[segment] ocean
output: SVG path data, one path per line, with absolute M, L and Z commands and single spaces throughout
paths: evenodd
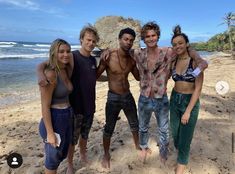
M 17 103 L 22 103 L 39 98 L 39 91 L 37 83 L 36 72 L 36 66 L 40 63 L 48 59 L 48 55 L 50 43 L 21 42 L 12 42 L 0 41 L 0 108 L 7 105 L 11 105 Z M 72 50 L 79 49 L 81 45 L 71 45 Z M 204 52 L 199 53 L 204 57 L 214 53 Z
M 44 43 L 22 42 L 6 42 L 0 41 L 0 108 L 6 105 L 25 102 L 35 99 L 39 98 L 39 92 L 37 84 L 36 71 L 36 67 L 39 63 L 44 61 L 48 59 L 48 55 L 50 46 L 50 43 Z M 78 49 L 81 47 L 78 45 L 71 45 L 72 50 Z

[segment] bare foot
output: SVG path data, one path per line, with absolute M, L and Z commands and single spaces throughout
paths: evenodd
M 135 150 L 142 150 L 140 146 L 138 145 L 134 147 L 137 149 Z
M 152 153 L 152 150 L 150 148 L 146 148 L 147 153 L 150 154 Z
M 141 162 L 144 163 L 145 163 L 147 155 L 147 152 L 144 148 L 142 151 L 141 149 L 140 156 L 139 157 Z
M 109 155 L 104 155 L 101 163 L 102 167 L 108 169 L 110 168 L 110 155 L 108 154 Z
M 167 159 L 163 157 L 160 155 L 160 160 L 165 166 L 165 164 L 167 160 Z
M 183 174 L 186 166 L 178 163 L 177 166 L 176 170 L 176 174 Z
M 151 154 L 152 152 L 150 148 L 144 148 L 146 149 L 142 149 L 140 153 L 140 157 L 139 157 L 141 162 L 145 163 L 146 162 L 147 154 Z
M 160 152 L 159 150 L 160 154 L 160 160 L 165 166 L 165 162 L 166 163 L 169 150 L 168 151 L 168 146 L 164 146 L 160 147 Z
M 69 164 L 68 163 L 66 174 L 74 174 L 74 172 L 73 165 Z
M 87 155 L 85 154 L 79 154 L 81 155 L 80 158 L 81 163 L 85 165 L 89 165 L 92 163 L 87 159 Z

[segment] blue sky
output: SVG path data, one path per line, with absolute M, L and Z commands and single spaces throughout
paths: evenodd
M 99 19 L 104 16 L 111 15 L 127 17 L 140 20 L 143 24 L 149 21 L 155 21 L 160 25 L 161 33 L 160 44 L 169 44 L 170 42 L 172 27 L 177 24 L 181 25 L 182 29 L 189 37 L 191 42 L 194 41 L 205 41 L 212 36 L 218 33 L 224 32 L 226 29 L 226 25 L 218 25 L 223 22 L 222 17 L 229 12 L 235 12 L 234 0 L 176 0 L 178 1 L 170 0 L 0 0 L 0 40 L 11 41 L 25 41 L 46 42 L 50 42 L 58 37 L 63 38 L 72 43 L 78 43 L 79 32 L 84 25 L 88 23 L 94 24 Z

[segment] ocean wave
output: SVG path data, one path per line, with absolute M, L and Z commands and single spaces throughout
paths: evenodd
M 15 55 L 0 55 L 0 59 L 13 59 L 22 58 L 26 58 L 30 59 L 39 58 L 48 57 L 48 53 L 42 53 L 38 54 L 23 54 L 19 55 L 21 54 Z
M 18 43 L 14 42 L 6 42 L 0 41 L 0 44 L 3 44 L 14 45 Z
M 41 47 L 50 47 L 50 44 L 36 44 L 36 46 Z
M 48 52 L 49 50 L 50 49 L 40 48 L 34 48 L 31 50 L 43 52 Z
M 35 45 L 23 44 L 21 44 L 25 47 L 34 47 Z
M 1 45 L 0 43 L 0 48 L 7 48 L 15 46 L 13 45 Z
M 71 45 L 71 49 L 80 49 L 81 47 L 81 45 Z

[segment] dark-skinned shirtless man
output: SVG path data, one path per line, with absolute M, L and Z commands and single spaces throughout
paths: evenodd
M 137 111 L 135 101 L 130 91 L 130 87 L 128 79 L 128 76 L 131 71 L 136 80 L 139 80 L 139 73 L 134 59 L 130 56 L 129 52 L 132 46 L 136 35 L 133 29 L 127 28 L 120 30 L 119 37 L 119 48 L 110 52 L 110 55 L 108 60 L 101 59 L 100 63 L 97 69 L 97 78 L 106 70 L 108 81 L 109 90 L 107 96 L 107 101 L 105 110 L 106 118 L 106 123 L 104 127 L 103 137 L 104 157 L 103 155 L 102 166 L 105 168 L 110 168 L 110 155 L 109 151 L 110 147 L 110 141 L 120 112 L 122 108 L 128 120 L 133 137 L 136 149 L 139 149 L 138 124 Z

